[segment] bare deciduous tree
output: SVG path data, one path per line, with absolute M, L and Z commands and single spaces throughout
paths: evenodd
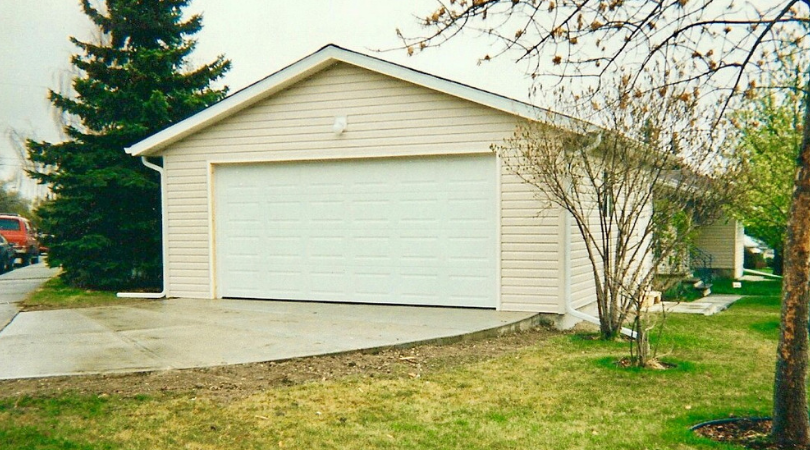
M 548 0 L 438 0 L 436 9 L 427 13 L 424 23 L 428 35 L 405 40 L 409 53 L 441 43 L 466 29 L 477 30 L 492 37 L 501 44 L 494 52 L 485 51 L 481 59 L 486 60 L 505 53 L 530 62 L 531 76 L 540 82 L 547 78 L 590 81 L 598 88 L 603 79 L 619 74 L 631 76 L 630 88 L 635 87 L 635 75 L 656 71 L 663 76 L 659 89 L 667 89 L 677 86 L 694 88 L 697 96 L 718 104 L 713 119 L 718 124 L 736 96 L 752 92 L 760 85 L 760 74 L 790 60 L 784 57 L 808 51 L 807 33 L 810 26 L 810 0 L 748 1 L 720 0 L 590 0 L 569 1 Z M 802 447 L 810 444 L 810 419 L 808 415 L 806 384 L 808 356 L 808 302 L 810 298 L 810 226 L 810 162 L 810 88 L 809 84 L 805 89 L 802 139 L 786 234 L 781 327 L 775 375 L 773 437 L 776 444 L 785 447 Z M 796 72 L 808 72 L 810 67 L 791 67 Z
M 602 338 L 615 338 L 624 324 L 631 318 L 636 335 L 631 354 L 631 364 L 646 366 L 658 364 L 649 345 L 649 334 L 653 327 L 647 314 L 647 297 L 653 287 L 659 266 L 689 245 L 688 237 L 698 224 L 712 220 L 733 194 L 731 186 L 737 170 L 718 133 L 694 126 L 701 116 L 694 97 L 685 97 L 676 92 L 662 95 L 656 92 L 624 96 L 624 86 L 619 84 L 614 101 L 604 100 L 608 107 L 600 107 L 597 111 L 602 128 L 572 119 L 564 128 L 542 123 L 527 124 L 502 145 L 493 146 L 510 170 L 536 189 L 539 198 L 560 206 L 570 215 L 585 245 L 593 274 Z M 689 152 L 699 147 L 701 152 Z

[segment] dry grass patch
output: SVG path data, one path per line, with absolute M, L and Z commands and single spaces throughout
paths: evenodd
M 59 309 L 82 308 L 101 306 L 126 305 L 143 303 L 154 300 L 126 298 L 118 298 L 115 292 L 99 291 L 88 290 L 67 286 L 59 277 L 55 277 L 45 283 L 22 302 L 21 306 L 24 311 L 49 310 Z

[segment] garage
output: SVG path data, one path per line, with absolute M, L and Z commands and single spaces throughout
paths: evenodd
M 330 44 L 126 150 L 161 176 L 164 293 L 167 298 L 284 300 L 482 308 L 563 314 L 569 304 L 579 307 L 593 303 L 595 296 L 587 255 L 561 209 L 544 200 L 491 149 L 533 121 L 567 124 L 567 118 L 519 101 Z
M 496 160 L 493 154 L 421 157 L 375 158 L 254 164 L 220 164 L 214 166 L 215 280 L 218 298 L 247 298 L 496 308 L 497 304 L 498 247 L 496 238 L 498 217 Z

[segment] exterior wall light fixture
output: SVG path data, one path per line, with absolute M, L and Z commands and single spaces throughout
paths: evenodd
M 335 135 L 341 135 L 347 129 L 348 123 L 347 116 L 336 116 L 333 126 L 333 131 Z

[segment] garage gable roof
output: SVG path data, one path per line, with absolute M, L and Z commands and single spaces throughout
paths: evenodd
M 135 156 L 146 156 L 156 153 L 174 143 L 196 132 L 230 116 L 328 67 L 340 62 L 349 64 L 476 103 L 530 120 L 537 120 L 568 128 L 572 118 L 516 100 L 370 56 L 330 44 L 296 62 L 229 96 L 217 103 L 127 148 L 126 153 Z

